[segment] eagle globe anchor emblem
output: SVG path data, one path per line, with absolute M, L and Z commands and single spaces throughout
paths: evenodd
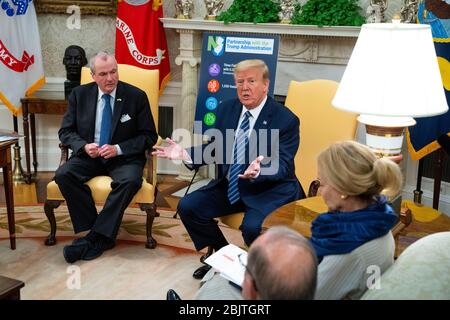
M 33 1 L 31 0 L 0 0 L 0 6 L 2 10 L 4 10 L 7 15 L 11 17 L 15 15 L 22 15 L 26 14 L 29 4 Z

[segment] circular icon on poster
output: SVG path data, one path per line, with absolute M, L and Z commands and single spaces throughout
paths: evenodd
M 208 71 L 210 76 L 215 77 L 219 75 L 221 71 L 220 65 L 215 63 L 213 63 L 208 67 Z
M 213 79 L 208 82 L 208 91 L 212 93 L 216 93 L 219 89 L 220 88 L 220 84 L 218 80 Z
M 217 99 L 213 97 L 209 97 L 206 101 L 205 104 L 206 108 L 211 111 L 215 110 L 217 108 L 218 104 L 218 103 Z
M 207 126 L 211 126 L 215 124 L 216 120 L 216 116 L 213 112 L 210 112 L 206 113 L 203 120 L 204 122 Z

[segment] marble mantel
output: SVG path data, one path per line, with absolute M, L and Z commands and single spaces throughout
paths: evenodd
M 185 19 L 165 18 L 161 18 L 165 28 L 180 29 L 186 29 L 194 31 L 217 31 L 243 33 L 258 33 L 269 34 L 292 35 L 319 37 L 331 37 L 346 38 L 344 37 L 354 38 L 358 37 L 360 31 L 360 27 L 347 26 L 323 27 L 319 27 L 307 25 L 296 25 L 276 23 L 264 23 L 260 24 L 246 23 L 235 23 L 225 24 L 220 21 Z

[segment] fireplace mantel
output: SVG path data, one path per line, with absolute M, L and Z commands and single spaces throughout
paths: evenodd
M 212 31 L 244 33 L 256 33 L 267 34 L 290 35 L 305 36 L 318 37 L 357 38 L 360 31 L 360 27 L 344 26 L 321 27 L 306 25 L 296 25 L 276 23 L 264 23 L 260 24 L 246 23 L 235 23 L 225 24 L 220 21 L 185 19 L 165 18 L 161 18 L 165 28 L 180 29 L 178 30 L 185 29 L 196 31 Z

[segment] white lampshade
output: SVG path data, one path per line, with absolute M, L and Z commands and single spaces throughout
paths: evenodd
M 448 108 L 431 33 L 430 25 L 394 23 L 375 23 L 363 25 L 350 59 L 332 103 L 335 108 L 366 115 L 424 117 L 438 115 L 446 112 Z

